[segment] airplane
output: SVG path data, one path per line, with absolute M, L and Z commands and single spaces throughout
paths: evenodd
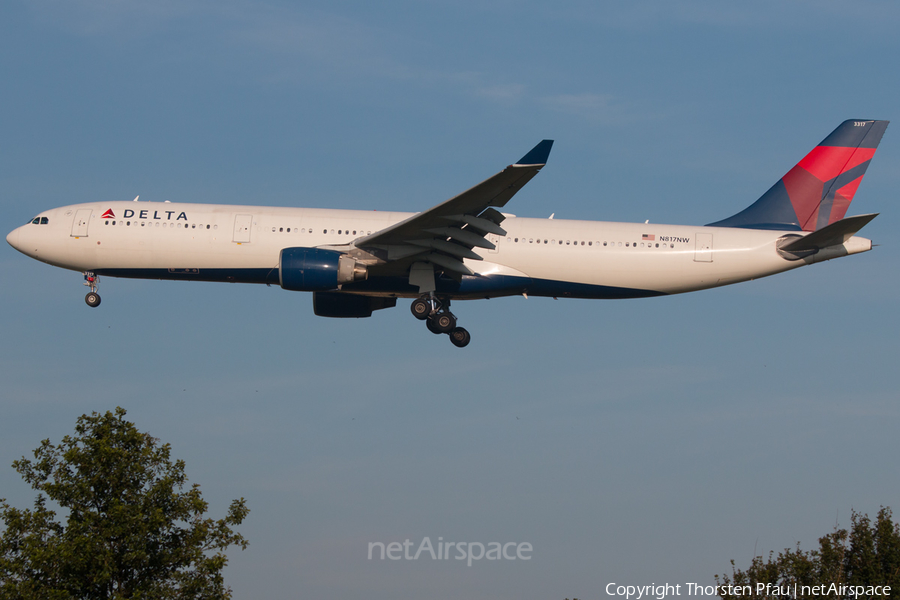
M 99 306 L 99 276 L 152 279 L 276 284 L 287 290 L 311 292 L 316 316 L 358 318 L 395 306 L 398 298 L 412 298 L 411 313 L 436 334 L 447 334 L 454 346 L 465 347 L 472 337 L 450 311 L 451 301 L 511 296 L 601 299 L 652 297 L 701 290 L 759 278 L 802 266 L 871 250 L 872 241 L 854 235 L 878 214 L 844 217 L 889 122 L 850 119 L 840 125 L 754 203 L 731 217 L 702 226 L 602 222 L 520 217 L 499 210 L 546 165 L 553 141 L 543 140 L 517 162 L 461 194 L 420 213 L 301 208 L 118 201 L 77 204 L 44 211 L 6 236 L 9 244 L 26 255 L 48 264 L 84 273 L 88 306 Z

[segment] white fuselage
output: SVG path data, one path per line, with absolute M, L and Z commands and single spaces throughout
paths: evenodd
M 345 247 L 355 240 L 410 217 L 412 213 L 298 208 L 135 202 L 110 202 L 66 206 L 41 213 L 47 224 L 30 223 L 11 232 L 6 240 L 17 249 L 34 258 L 62 268 L 132 277 L 261 282 L 277 280 L 280 251 L 292 247 Z M 507 283 L 494 290 L 490 285 L 453 295 L 461 299 L 521 293 L 552 296 L 596 297 L 632 297 L 687 292 L 758 278 L 819 261 L 869 250 L 871 241 L 854 236 L 841 245 L 802 260 L 788 260 L 778 253 L 775 243 L 788 232 L 734 228 L 521 218 L 508 215 L 502 224 L 508 235 L 487 237 L 497 248 L 482 251 L 483 261 L 465 259 L 465 265 L 481 276 L 506 276 Z M 377 294 L 415 297 L 408 288 L 375 290 Z

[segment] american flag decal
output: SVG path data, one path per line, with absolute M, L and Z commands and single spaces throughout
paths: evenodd
M 647 241 L 654 241 L 655 239 L 655 235 L 653 234 L 643 234 L 642 236 L 642 240 Z

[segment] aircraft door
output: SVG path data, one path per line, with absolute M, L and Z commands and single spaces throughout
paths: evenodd
M 75 214 L 71 233 L 71 237 L 88 237 L 88 228 L 92 211 L 91 209 L 78 209 Z
M 713 237 L 711 233 L 697 233 L 695 235 L 696 241 L 694 262 L 712 262 Z
M 252 215 L 239 214 L 235 216 L 233 241 L 237 243 L 250 243 L 251 237 Z
M 490 234 L 486 236 L 487 240 L 495 245 L 495 249 L 488 250 L 489 253 L 499 253 L 499 246 L 501 238 L 494 234 Z

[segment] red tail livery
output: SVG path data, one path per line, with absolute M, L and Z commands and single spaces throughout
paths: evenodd
M 888 125 L 888 121 L 860 120 L 849 120 L 844 122 L 811 151 L 780 180 L 752 205 L 738 214 L 710 225 L 726 227 L 815 231 L 844 218 L 848 208 Z

